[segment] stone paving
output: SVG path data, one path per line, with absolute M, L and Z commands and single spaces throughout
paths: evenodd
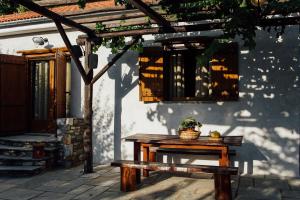
M 108 200 L 112 199 L 121 200 L 153 200 L 172 200 L 214 200 L 214 183 L 211 175 L 203 175 L 195 174 L 191 175 L 177 174 L 176 175 L 155 172 L 151 173 L 150 177 L 143 180 L 138 191 L 127 193 L 120 192 L 119 173 L 119 169 L 106 166 L 99 166 L 95 168 L 95 173 L 82 175 L 82 167 L 56 170 L 48 172 L 32 177 L 24 177 L 20 178 L 8 177 L 0 177 L 0 200 L 101 200 Z M 239 186 L 237 190 L 238 177 L 233 177 L 232 186 L 233 195 L 237 194 L 235 199 L 240 200 L 300 200 L 300 179 L 292 178 L 279 178 L 272 176 L 241 176 Z

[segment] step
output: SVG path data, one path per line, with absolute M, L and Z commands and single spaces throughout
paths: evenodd
M 0 137 L 0 145 L 14 146 L 19 147 L 32 147 L 32 145 L 41 143 L 45 144 L 45 147 L 50 148 L 56 147 L 58 143 L 57 138 L 52 135 L 52 136 L 47 135 L 27 134 L 24 134 L 20 135 Z
M 6 150 L 21 151 L 32 151 L 32 148 L 30 147 L 20 147 L 12 146 L 4 145 L 0 145 L 0 150 Z
M 24 134 L 20 135 L 12 136 L 0 137 L 1 142 L 2 141 L 17 142 L 22 142 L 27 143 L 25 142 L 32 143 L 53 143 L 57 142 L 57 141 L 56 137 L 47 135 L 35 134 Z
M 4 175 L 10 174 L 14 174 L 12 175 L 19 174 L 35 174 L 42 171 L 43 169 L 43 167 L 41 166 L 0 166 L 0 174 L 6 174 Z
M 0 150 L 6 150 L 21 151 L 31 151 L 34 149 L 31 147 L 20 147 L 5 145 L 1 145 L 0 143 Z M 45 147 L 44 150 L 47 151 L 54 151 L 58 149 L 57 147 Z
M 22 157 L 20 156 L 12 156 L 0 155 L 0 161 L 15 161 L 30 162 L 35 162 L 48 160 L 50 159 L 49 157 L 39 158 L 34 158 L 27 156 Z

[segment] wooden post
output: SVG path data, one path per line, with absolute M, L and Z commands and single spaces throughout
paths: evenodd
M 121 184 L 120 182 L 121 191 L 125 192 L 134 191 L 137 189 L 137 185 L 136 180 L 137 180 L 136 175 L 136 169 L 128 167 L 121 167 Z
M 142 160 L 140 159 L 141 149 L 141 144 L 137 142 L 134 142 L 134 161 L 138 161 Z M 140 169 L 136 169 L 136 183 L 139 184 L 140 184 L 141 180 L 141 171 Z
M 84 121 L 86 125 L 86 128 L 84 132 L 84 152 L 85 156 L 84 169 L 84 173 L 92 173 L 93 171 L 93 152 L 92 145 L 93 121 L 92 123 L 93 111 L 92 107 L 93 105 L 93 84 L 91 83 L 93 78 L 93 69 L 90 67 L 89 62 L 89 56 L 92 52 L 92 47 L 91 42 L 88 38 L 85 43 L 85 63 L 84 67 L 87 74 L 87 84 L 85 84 L 84 95 Z

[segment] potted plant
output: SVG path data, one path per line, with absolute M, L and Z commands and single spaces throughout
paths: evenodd
M 202 124 L 192 117 L 188 117 L 184 119 L 183 119 L 180 124 L 179 129 L 179 137 L 182 139 L 198 139 L 198 138 L 200 135 L 200 131 L 194 129 L 197 127 L 199 128 L 203 125 Z

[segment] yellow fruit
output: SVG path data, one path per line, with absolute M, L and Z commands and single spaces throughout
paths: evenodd
M 210 131 L 210 136 L 213 138 L 218 138 L 222 135 L 217 131 L 212 131 L 211 133 Z

